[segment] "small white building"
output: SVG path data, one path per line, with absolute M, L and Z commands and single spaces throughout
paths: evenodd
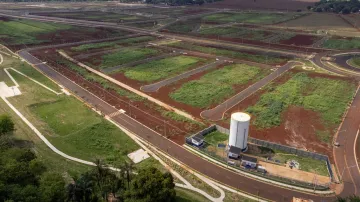
M 252 168 L 256 168 L 257 164 L 257 158 L 243 155 L 241 159 L 241 165 L 246 167 L 249 166 Z
M 234 146 L 230 146 L 228 153 L 228 157 L 234 159 L 238 159 L 240 155 L 241 151 L 241 148 L 236 147 Z
M 202 145 L 203 145 L 204 141 L 203 139 L 204 139 L 202 135 L 202 137 L 198 136 L 193 136 L 191 139 L 191 143 L 196 146 L 198 147 Z

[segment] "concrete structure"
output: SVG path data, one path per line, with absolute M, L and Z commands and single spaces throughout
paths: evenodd
M 238 113 L 233 113 L 231 116 L 230 132 L 229 139 L 229 146 L 234 146 L 240 148 L 243 152 L 247 150 L 247 143 L 248 135 L 250 120 L 250 115 L 240 112 L 236 112 Z
M 255 168 L 257 165 L 257 158 L 243 155 L 241 161 L 241 165 L 247 167 L 245 166 L 250 166 L 251 168 Z

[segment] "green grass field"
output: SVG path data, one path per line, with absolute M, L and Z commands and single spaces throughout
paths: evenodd
M 213 131 L 215 132 L 212 132 L 206 135 L 205 136 L 204 138 L 205 142 L 216 147 L 219 143 L 223 143 L 224 141 L 228 140 L 229 136 L 226 134 L 222 133 L 218 131 Z
M 266 38 L 267 38 L 270 33 L 271 32 L 267 32 L 260 30 L 250 29 L 246 29 L 238 27 L 215 27 L 211 28 L 202 29 L 197 33 L 207 36 L 218 36 L 234 38 L 241 38 L 255 40 L 262 40 Z
M 299 106 L 319 113 L 323 123 L 327 130 L 332 127 L 340 123 L 342 116 L 356 89 L 356 85 L 352 82 L 336 79 L 330 79 L 318 77 L 309 77 L 306 72 L 295 74 L 292 78 L 285 83 L 274 88 L 269 88 L 268 92 L 262 95 L 259 101 L 253 106 L 249 107 L 246 111 L 255 116 L 254 124 L 259 128 L 269 128 L 280 125 L 282 121 L 281 115 L 291 105 Z M 321 140 L 326 140 L 326 138 L 322 136 Z M 318 134 L 323 136 L 325 134 Z
M 196 20 L 187 21 L 183 21 L 177 22 L 165 28 L 168 30 L 172 32 L 187 33 L 194 31 L 196 28 L 200 26 L 201 22 L 195 19 Z
M 273 159 L 279 160 L 280 162 L 284 163 L 291 160 L 296 160 L 300 165 L 300 170 L 301 170 L 314 173 L 325 176 L 329 176 L 328 169 L 327 171 L 327 166 L 325 161 L 316 160 L 308 157 L 303 157 L 292 154 L 282 153 L 281 151 L 277 151 L 273 157 Z
M 238 22 L 256 24 L 272 24 L 280 22 L 300 16 L 301 16 L 301 14 L 289 13 L 244 13 L 237 12 L 239 13 L 232 13 L 229 12 L 225 13 L 219 13 L 208 15 L 202 18 L 203 20 L 221 23 Z
M 353 67 L 360 68 L 360 57 L 354 57 L 349 60 L 349 64 L 353 66 Z
M 176 197 L 175 202 L 208 202 L 211 200 L 209 200 L 203 196 L 199 194 L 192 191 L 181 188 L 175 188 L 176 192 Z
M 116 52 L 103 55 L 101 60 L 100 65 L 97 66 L 98 68 L 103 69 L 116 66 L 125 64 L 131 62 L 148 58 L 152 56 L 154 56 L 161 53 L 161 52 L 155 49 L 147 48 L 126 48 Z M 94 61 L 97 62 L 96 58 Z
M 250 61 L 254 62 L 267 64 L 272 65 L 281 64 L 286 62 L 288 60 L 285 58 L 283 58 L 265 55 L 259 55 L 240 52 L 223 49 L 208 47 L 197 45 L 192 44 L 184 42 L 177 42 L 173 43 L 170 43 L 166 46 L 170 46 L 184 49 L 197 51 L 205 53 L 213 54 L 233 58 Z
M 174 76 L 189 69 L 191 67 L 197 63 L 201 61 L 205 61 L 205 59 L 188 56 L 180 55 L 182 56 L 177 56 L 163 59 L 151 61 L 147 63 L 141 64 L 134 67 L 126 68 L 123 70 L 126 77 L 139 81 L 146 82 L 151 82 L 170 77 Z
M 69 12 L 59 13 L 46 13 L 46 16 L 59 17 L 75 19 L 90 20 L 94 21 L 113 22 L 132 21 L 146 19 L 145 17 L 133 15 L 122 14 L 118 13 L 106 12 L 84 11 L 86 12 L 75 12 L 67 13 Z
M 188 82 L 184 84 L 178 89 L 170 94 L 171 98 L 178 102 L 184 103 L 196 107 L 205 108 L 209 107 L 214 104 L 219 104 L 227 98 L 235 94 L 234 85 L 246 85 L 249 81 L 254 82 L 264 77 L 268 72 L 258 67 L 246 65 L 247 64 L 235 64 L 233 65 L 229 65 L 217 70 L 212 71 L 204 75 L 200 79 Z
M 105 161 L 110 163 L 122 161 L 123 159 L 127 159 L 126 155 L 140 148 L 139 146 L 123 132 L 115 126 L 108 122 L 85 106 L 74 98 L 61 98 L 53 102 L 48 102 L 36 104 L 30 106 L 31 111 L 45 123 L 47 124 L 46 131 L 51 131 L 48 138 L 58 149 L 66 153 L 77 157 L 83 159 L 91 161 L 95 158 L 104 159 Z
M 330 39 L 324 42 L 322 45 L 323 48 L 335 49 L 339 49 L 343 50 L 348 49 L 359 49 L 360 47 L 360 40 L 359 38 L 343 39 L 338 39 L 332 38 L 334 39 Z
M 29 20 L 21 20 L 1 21 L 0 19 L 0 40 L 5 40 L 7 44 L 38 44 L 44 42 L 44 40 L 39 40 L 35 37 L 40 34 L 55 32 L 59 30 L 65 30 L 73 28 L 72 26 L 63 24 L 59 24 L 33 21 Z
M 124 39 L 113 41 L 104 42 L 98 43 L 84 44 L 79 46 L 73 47 L 70 49 L 73 51 L 79 52 L 86 51 L 94 49 L 109 48 L 118 48 L 122 46 L 120 45 L 130 45 L 139 43 L 144 42 L 150 41 L 155 39 L 154 37 L 150 36 L 139 36 L 141 37 L 137 37 Z

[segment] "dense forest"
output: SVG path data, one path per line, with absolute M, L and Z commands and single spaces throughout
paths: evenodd
M 10 116 L 6 115 L 0 115 L 0 201 L 49 202 L 99 202 L 111 200 L 113 201 L 136 202 L 170 202 L 175 200 L 176 195 L 175 186 L 171 173 L 163 173 L 156 169 L 151 167 L 146 169 L 135 170 L 131 163 L 124 162 L 120 167 L 121 172 L 114 172 L 106 168 L 106 165 L 102 164 L 101 160 L 94 160 L 97 166 L 90 168 L 87 172 L 83 173 L 78 176 L 71 176 L 71 180 L 66 181 L 62 173 L 53 172 L 47 168 L 45 163 L 37 157 L 30 145 L 27 147 L 23 140 L 18 140 L 13 137 L 13 132 L 15 128 L 14 124 Z
M 360 3 L 359 0 L 342 1 L 336 0 L 322 0 L 319 2 L 315 3 L 315 5 L 313 6 L 308 6 L 308 9 L 317 12 L 328 12 L 339 13 L 344 14 L 355 13 L 359 12 L 360 7 Z

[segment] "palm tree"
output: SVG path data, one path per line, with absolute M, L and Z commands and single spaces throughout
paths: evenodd
M 121 170 L 122 174 L 125 178 L 127 182 L 128 190 L 130 190 L 130 188 L 131 176 L 135 168 L 134 169 L 134 165 L 133 162 L 128 163 L 127 161 L 124 161 L 123 165 L 121 166 Z
M 67 190 L 68 196 L 67 201 L 80 202 L 84 202 L 97 201 L 97 198 L 94 189 L 93 179 L 90 173 L 86 173 L 80 176 L 80 177 L 72 183 L 67 186 Z

